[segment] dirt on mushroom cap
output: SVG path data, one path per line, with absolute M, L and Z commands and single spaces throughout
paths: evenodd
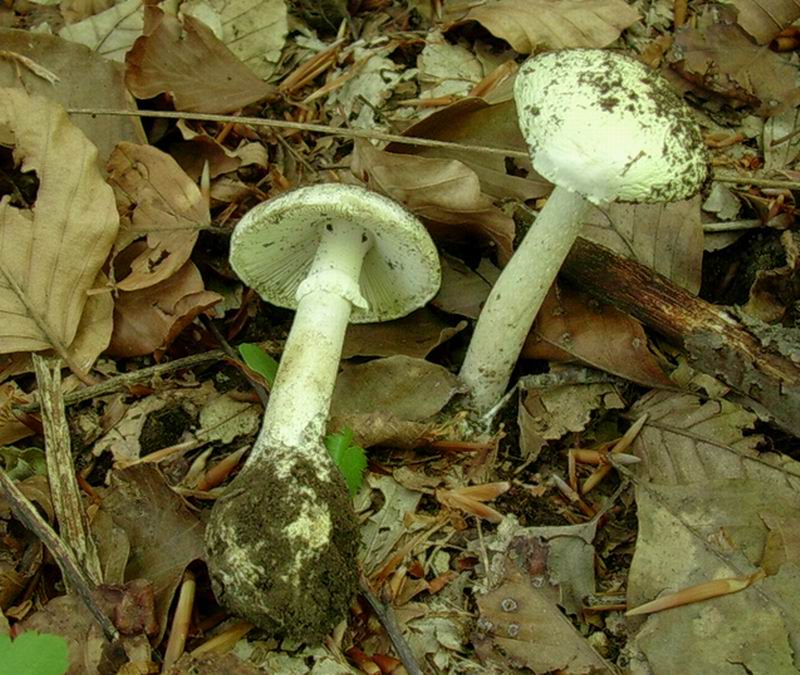
M 632 57 L 612 51 L 592 49 L 571 49 L 543 54 L 530 59 L 520 69 L 514 86 L 521 129 L 529 145 L 536 170 L 555 184 L 580 193 L 593 203 L 610 201 L 665 202 L 688 198 L 701 187 L 707 176 L 707 156 L 700 132 L 690 110 L 660 75 Z

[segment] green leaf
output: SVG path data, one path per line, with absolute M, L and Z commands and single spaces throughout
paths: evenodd
M 238 346 L 239 353 L 248 367 L 262 376 L 271 385 L 273 384 L 278 367 L 278 362 L 257 345 L 252 343 L 243 343 Z
M 0 675 L 62 675 L 68 670 L 69 666 L 67 642 L 63 637 L 57 635 L 36 633 L 32 631 L 28 631 L 21 634 L 12 641 L 8 635 L 0 635 Z
M 360 489 L 363 482 L 363 473 L 367 465 L 366 455 L 364 449 L 358 445 L 353 443 L 353 433 L 350 428 L 346 427 L 340 431 L 325 437 L 325 444 L 334 461 L 344 476 L 351 496 L 355 496 Z

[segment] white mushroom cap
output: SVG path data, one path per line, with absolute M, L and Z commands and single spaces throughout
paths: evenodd
M 422 306 L 436 294 L 440 284 L 440 269 L 437 251 L 424 227 L 415 216 L 391 200 L 359 186 L 336 184 L 321 184 L 297 189 L 254 207 L 237 224 L 231 238 L 230 263 L 240 278 L 271 304 L 294 309 L 297 305 L 296 291 L 307 275 L 320 240 L 322 228 L 339 223 L 348 223 L 361 227 L 371 235 L 373 242 L 364 259 L 360 275 L 360 295 L 366 302 L 354 303 L 350 321 L 356 323 L 383 321 L 401 317 Z
M 616 52 L 596 49 L 571 49 L 546 53 L 528 60 L 521 67 L 516 78 L 514 90 L 521 130 L 529 146 L 535 169 L 554 184 L 579 193 L 592 203 L 615 201 L 648 202 L 669 202 L 690 197 L 703 185 L 707 170 L 706 152 L 696 123 L 689 109 L 661 76 L 633 58 Z

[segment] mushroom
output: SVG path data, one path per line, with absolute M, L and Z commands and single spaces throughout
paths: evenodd
M 535 170 L 555 184 L 555 189 L 493 287 L 476 325 L 460 374 L 470 389 L 473 408 L 485 414 L 502 398 L 525 339 L 548 290 L 581 229 L 581 218 L 588 204 L 600 205 L 614 201 L 641 202 L 667 202 L 688 198 L 699 190 L 707 176 L 707 157 L 700 132 L 691 112 L 662 76 L 627 55 L 598 49 L 571 49 L 534 56 L 521 66 L 513 88 L 520 127 L 529 147 Z
M 230 263 L 241 279 L 272 304 L 296 309 L 259 434 L 245 466 L 213 508 L 206 532 L 207 561 L 216 596 L 225 607 L 255 624 L 280 635 L 308 641 L 320 639 L 344 616 L 357 586 L 356 556 L 360 538 L 348 491 L 323 442 L 329 408 L 348 322 L 376 322 L 399 318 L 424 305 L 439 290 L 440 270 L 437 251 L 424 226 L 411 214 L 393 201 L 358 186 L 327 184 L 296 189 L 253 208 L 238 222 L 231 239 Z

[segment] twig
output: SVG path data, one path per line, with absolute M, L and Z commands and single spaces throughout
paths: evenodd
M 109 618 L 103 611 L 93 595 L 94 585 L 79 564 L 71 550 L 61 540 L 54 530 L 42 517 L 36 509 L 3 470 L 0 469 L 0 492 L 8 503 L 13 514 L 26 528 L 40 539 L 56 561 L 69 585 L 81 598 L 102 629 L 105 636 L 109 641 L 114 642 L 119 638 L 119 633 Z
M 375 130 L 344 128 L 327 125 L 231 115 L 222 115 L 188 112 L 144 110 L 131 110 L 91 108 L 67 108 L 67 113 L 77 115 L 107 115 L 129 117 L 138 117 L 181 120 L 182 119 L 227 123 L 232 122 L 245 125 L 316 132 L 348 138 L 362 138 L 425 147 L 435 147 L 466 152 L 476 152 L 526 160 L 530 160 L 530 154 L 525 150 L 468 144 L 434 139 L 386 133 Z M 800 182 L 776 179 L 771 179 L 733 174 L 715 173 L 713 179 L 718 182 L 790 189 L 800 189 Z
M 480 152 L 488 154 L 495 154 L 529 160 L 529 152 L 524 151 L 486 146 L 469 145 L 460 143 L 386 133 L 374 130 L 342 128 L 326 125 L 259 118 L 184 112 L 141 110 L 120 110 L 81 108 L 70 108 L 66 110 L 69 114 L 92 115 L 105 115 L 170 119 L 189 119 L 201 121 L 220 122 L 232 121 L 245 125 L 316 132 L 350 138 L 361 138 L 428 147 L 437 147 L 465 151 Z
M 397 655 L 409 675 L 423 675 L 417 663 L 415 658 L 402 634 L 391 606 L 383 603 L 376 597 L 365 577 L 360 574 L 360 587 L 362 592 L 375 612 L 386 631 L 395 649 Z
M 565 277 L 594 296 L 635 317 L 687 351 L 694 367 L 719 379 L 742 395 L 764 407 L 777 425 L 795 435 L 800 435 L 800 366 L 776 350 L 764 345 L 739 322 L 723 309 L 696 297 L 649 268 L 618 255 L 606 248 L 579 237 L 560 270 Z
M 94 540 L 91 536 L 75 473 L 69 432 L 61 388 L 61 363 L 58 359 L 51 368 L 43 357 L 33 353 L 32 358 L 38 385 L 39 398 L 42 404 L 42 421 L 45 440 L 48 481 L 54 509 L 61 534 L 65 543 L 73 552 L 89 578 L 95 584 L 103 583 L 102 568 Z
M 64 395 L 64 405 L 68 406 L 103 395 L 127 388 L 130 386 L 170 372 L 224 359 L 226 355 L 220 350 L 209 351 L 177 359 L 113 377 L 105 381 Z M 22 412 L 34 412 L 40 409 L 40 403 L 37 401 L 13 408 Z

